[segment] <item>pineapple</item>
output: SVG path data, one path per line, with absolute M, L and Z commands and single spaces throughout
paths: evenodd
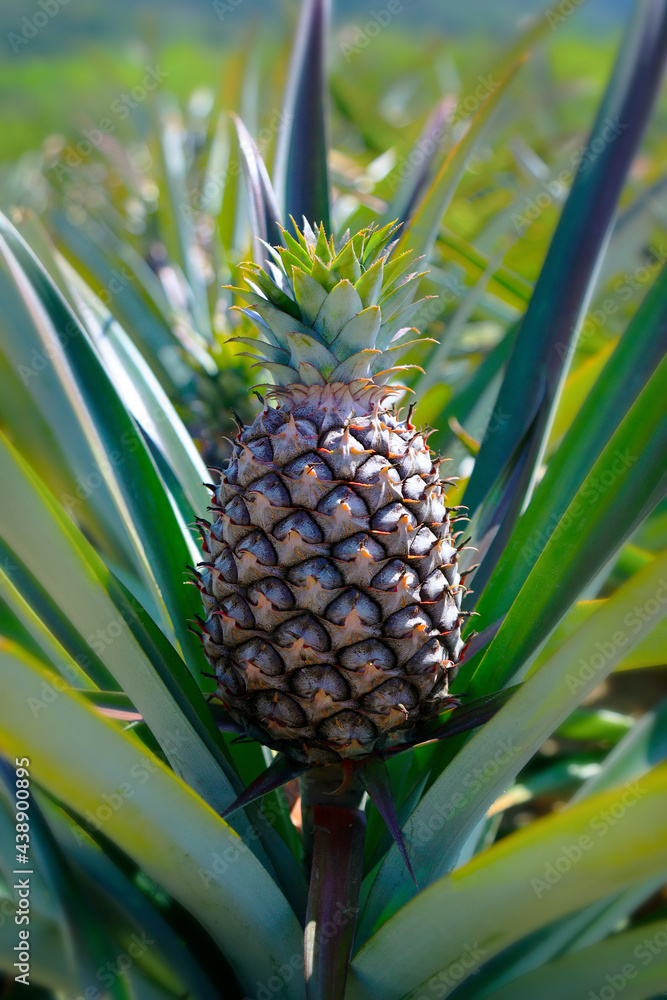
M 438 462 L 427 445 L 427 435 L 392 408 L 391 400 L 402 391 L 386 381 L 403 367 L 393 363 L 405 348 L 406 322 L 421 304 L 412 300 L 421 274 L 410 272 L 411 253 L 391 258 L 393 226 L 365 229 L 336 248 L 321 226 L 316 234 L 306 223 L 295 239 L 284 231 L 285 247 L 273 249 L 265 270 L 253 263 L 241 267 L 250 291 L 235 290 L 252 306 L 247 311 L 267 342 L 248 341 L 263 350 L 258 362 L 272 373 L 277 384 L 267 388 L 265 407 L 250 426 L 241 426 L 228 466 L 215 489 L 214 523 L 200 522 L 207 560 L 198 575 L 207 617 L 201 624 L 204 649 L 217 678 L 219 699 L 248 734 L 302 762 L 323 764 L 385 752 L 407 742 L 416 724 L 442 711 L 461 655 L 462 586 L 452 525 L 457 513 L 446 507 Z

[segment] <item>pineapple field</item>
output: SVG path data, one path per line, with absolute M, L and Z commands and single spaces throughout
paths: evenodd
M 658 1000 L 667 990 L 667 0 L 635 0 L 634 5 L 558 3 L 522 18 L 490 9 L 487 37 L 469 23 L 472 11 L 392 0 L 374 9 L 322 0 L 249 11 L 240 0 L 189 10 L 119 5 L 116 19 L 46 0 L 38 10 L 0 15 L 14 61 L 0 69 L 0 92 L 21 94 L 7 109 L 0 167 L 0 979 L 3 997 L 69 1000 Z M 110 43 L 85 49 L 90 24 Z M 133 18 L 131 44 L 120 45 L 122 18 Z

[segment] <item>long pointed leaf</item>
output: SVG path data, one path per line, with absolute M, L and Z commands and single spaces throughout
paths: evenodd
M 397 815 L 387 766 L 383 761 L 372 758 L 364 762 L 360 770 L 361 779 L 373 803 L 382 817 L 398 848 L 417 889 L 418 886 L 406 848 Z
M 603 990 L 611 996 L 621 992 L 624 1000 L 643 1000 L 660 994 L 667 980 L 667 952 L 659 946 L 664 936 L 665 920 L 653 921 L 615 935 L 609 939 L 556 960 L 514 980 L 502 988 L 486 994 L 489 1000 L 533 1000 L 536 996 L 543 1000 L 561 1000 L 565 996 L 599 996 Z
M 508 502 L 501 501 L 501 516 L 494 516 L 494 504 L 485 509 L 481 535 L 490 525 L 498 529 L 491 559 L 496 559 L 528 495 L 544 448 L 567 364 L 593 289 L 596 272 L 609 237 L 618 198 L 659 90 L 667 52 L 667 9 L 661 0 L 641 0 L 624 41 L 590 139 L 523 321 L 496 403 L 496 409 L 509 417 L 485 437 L 466 494 L 466 503 L 473 514 L 498 482 L 508 483 Z M 510 483 L 509 469 L 522 465 L 518 481 Z
M 608 895 L 622 890 L 667 869 L 667 843 L 663 835 L 664 813 L 667 806 L 667 765 L 662 765 L 641 781 L 641 790 L 630 788 L 593 797 L 563 814 L 556 814 L 510 836 L 477 857 L 457 873 L 431 885 L 390 918 L 359 951 L 352 962 L 357 975 L 352 981 L 351 1000 L 366 1000 L 379 995 L 385 1000 L 415 1000 L 428 992 L 428 980 L 443 973 L 435 982 L 444 984 L 455 962 L 470 972 L 531 931 Z M 544 880 L 545 867 L 564 857 L 564 845 L 577 844 L 582 856 L 568 865 L 553 885 Z M 604 815 L 622 809 L 619 822 L 604 822 Z M 410 962 L 395 960 L 409 954 Z M 511 899 L 511 919 L 506 918 Z M 576 840 L 586 834 L 585 842 Z
M 280 246 L 282 242 L 281 226 L 282 222 L 274 191 L 261 155 L 252 137 L 238 116 L 232 115 L 237 134 L 248 186 L 251 228 L 254 242 L 254 258 L 256 263 L 263 264 L 267 258 L 267 252 L 262 243 L 267 242 L 273 246 Z
M 121 403 L 104 369 L 76 319 L 58 290 L 22 239 L 7 221 L 0 217 L 0 228 L 18 262 L 28 277 L 51 323 L 42 328 L 44 337 L 50 338 L 43 348 L 63 352 L 59 368 L 69 403 L 78 417 L 80 434 L 87 440 L 97 463 L 87 471 L 107 485 L 134 549 L 146 581 L 150 584 L 162 609 L 161 619 L 167 630 L 172 629 L 192 671 L 196 674 L 202 664 L 201 650 L 185 624 L 198 612 L 197 594 L 184 586 L 174 585 L 174 581 L 181 579 L 186 565 L 196 559 L 197 551 L 186 526 L 176 514 L 134 422 Z
M 276 188 L 284 199 L 285 218 L 293 217 L 300 226 L 304 216 L 311 225 L 323 223 L 326 231 L 330 233 L 326 81 L 326 57 L 325 48 L 329 33 L 330 0 L 304 0 L 298 33 L 292 57 L 283 113 L 283 128 L 278 138 L 276 177 Z
M 664 494 L 664 457 L 667 452 L 667 401 L 664 390 L 667 362 L 665 358 L 623 420 L 546 542 L 540 541 L 541 554 L 471 681 L 471 689 L 476 692 L 503 685 L 537 648 L 574 602 L 587 584 Z
M 557 526 L 598 456 L 645 385 L 667 350 L 667 268 L 664 268 L 622 337 L 548 467 L 545 475 L 511 537 L 496 570 L 481 596 L 477 609 L 483 617 L 500 618 L 515 598 L 546 541 L 543 525 Z M 591 481 L 588 500 L 595 498 L 594 486 Z M 483 581 L 480 576 L 479 587 L 481 593 Z
M 235 812 L 268 793 L 279 788 L 284 784 L 298 777 L 303 773 L 307 765 L 302 765 L 283 754 L 278 754 L 269 767 L 258 776 L 241 794 L 231 805 L 227 806 L 222 815 L 225 819 Z
M 247 992 L 253 992 L 258 982 L 277 984 L 275 996 L 301 1000 L 303 993 L 297 976 L 287 982 L 277 972 L 300 950 L 302 931 L 287 901 L 264 868 L 236 834 L 204 802 L 137 741 L 102 718 L 75 693 L 62 691 L 49 708 L 49 728 L 29 710 L 30 699 L 39 698 L 44 684 L 53 684 L 53 676 L 31 660 L 5 648 L 0 657 L 0 676 L 5 695 L 0 715 L 0 749 L 11 758 L 25 753 L 31 760 L 33 778 L 80 815 L 92 814 L 106 835 L 200 921 L 225 954 Z M 121 808 L 114 808 L 105 801 L 104 795 L 113 802 L 120 800 Z

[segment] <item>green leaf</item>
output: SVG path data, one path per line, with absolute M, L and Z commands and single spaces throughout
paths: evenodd
M 114 488 L 114 468 L 106 459 L 103 446 L 87 422 L 82 420 L 75 379 L 66 363 L 57 329 L 40 307 L 38 298 L 4 242 L 0 242 L 0 288 L 3 304 L 0 328 L 2 333 L 3 391 L 0 407 L 3 426 L 69 510 L 89 536 L 95 539 L 100 551 L 118 570 L 144 590 L 153 614 L 166 616 L 166 609 L 160 603 L 150 569 L 135 537 L 128 530 L 126 513 L 118 506 Z M 79 327 L 71 327 L 79 337 L 86 336 Z M 62 340 L 70 337 L 70 326 L 63 331 Z M 97 470 L 106 467 L 106 476 Z
M 496 402 L 496 411 L 506 417 L 501 425 L 487 431 L 466 492 L 466 504 L 473 515 L 488 497 L 482 515 L 480 538 L 491 527 L 497 532 L 479 579 L 486 580 L 505 543 L 531 489 L 547 441 L 549 429 L 572 349 L 594 288 L 597 269 L 608 240 L 622 187 L 659 91 L 667 45 L 667 12 L 660 0 L 648 0 L 636 7 L 636 14 L 623 39 L 621 49 L 589 141 L 525 315 Z
M 41 985 L 50 989 L 58 989 L 71 995 L 78 991 L 77 983 L 68 967 L 61 937 L 56 926 L 36 913 L 31 914 L 30 941 L 32 953 L 31 959 L 30 982 L 37 986 Z M 14 922 L 12 909 L 12 919 L 0 921 L 0 970 L 13 979 L 17 972 L 14 964 L 16 960 L 17 928 Z
M 74 296 L 82 305 L 85 325 L 98 349 L 120 398 L 168 467 L 190 508 L 182 511 L 188 519 L 206 507 L 209 498 L 202 484 L 207 477 L 206 468 L 190 436 L 177 412 L 144 358 L 123 329 L 77 275 L 72 272 L 71 280 L 75 287 Z
M 403 177 L 399 177 L 382 220 L 385 225 L 398 221 L 403 222 L 411 216 L 418 199 L 432 176 L 434 164 L 445 149 L 450 136 L 451 122 L 456 106 L 456 100 L 451 94 L 440 99 L 428 116 L 420 135 L 406 159 L 407 164 L 417 163 Z
M 490 271 L 488 282 L 489 293 L 508 305 L 523 312 L 531 297 L 533 286 L 519 275 L 510 270 L 492 256 L 487 255 L 471 244 L 459 235 L 443 227 L 437 242 L 438 251 L 443 261 L 458 264 L 463 268 L 472 287 Z
M 568 806 L 588 797 L 635 780 L 640 777 L 656 765 L 667 759 L 667 702 L 663 701 L 659 706 L 642 717 L 608 755 L 599 771 L 584 783 L 569 802 Z
M 331 350 L 339 361 L 343 361 L 352 354 L 362 350 L 375 348 L 375 342 L 380 328 L 381 312 L 379 306 L 372 306 L 363 310 L 350 320 L 330 344 Z
M 111 298 L 112 311 L 147 361 L 172 399 L 178 394 L 178 388 L 191 379 L 191 372 L 180 360 L 182 347 L 169 326 L 170 308 L 158 279 L 146 262 L 135 253 L 130 245 L 125 243 L 96 221 L 84 226 L 75 226 L 64 214 L 55 211 L 50 220 L 65 255 L 99 297 Z M 206 370 L 211 368 L 210 358 L 207 364 L 204 344 L 195 342 L 190 345 L 193 354 Z
M 41 811 L 38 798 L 33 792 L 30 796 L 30 849 L 28 854 L 31 868 L 37 869 L 59 906 L 62 914 L 61 921 L 64 934 L 64 951 L 70 965 L 73 979 L 77 981 L 81 994 L 100 980 L 95 977 L 96 970 L 115 960 L 117 954 L 115 945 L 99 921 L 97 915 L 85 897 L 81 894 L 74 874 L 53 835 Z M 9 762 L 0 758 L 0 779 L 3 797 L 8 804 L 13 801 L 16 790 L 16 774 Z M 114 1000 L 128 1000 L 131 996 L 125 973 L 121 970 L 110 985 L 109 994 Z
M 613 745 L 618 743 L 634 725 L 636 720 L 632 716 L 626 715 L 606 709 L 577 708 L 557 730 L 559 736 L 565 739 L 586 742 L 605 742 Z M 639 642 L 633 652 L 643 643 Z
M 0 438 L 0 483 L 11 484 L 11 498 L 0 506 L 0 536 L 11 539 L 14 549 L 4 567 L 19 588 L 25 584 L 15 571 L 21 558 L 37 573 L 44 586 L 40 594 L 28 590 L 29 602 L 49 626 L 54 616 L 70 630 L 58 636 L 72 657 L 87 670 L 91 661 L 99 675 L 97 652 L 101 658 L 103 684 L 109 675 L 120 685 L 146 722 L 175 771 L 220 813 L 233 801 L 240 790 L 240 783 L 199 689 L 178 654 L 130 593 L 112 576 L 97 555 L 35 477 Z M 305 894 L 304 882 L 293 856 L 255 808 L 248 815 L 241 813 L 232 823 L 266 865 L 280 873 L 296 906 Z M 48 689 L 33 708 L 38 718 L 48 708 L 56 692 Z M 76 681 L 66 662 L 60 666 L 68 682 Z
M 664 665 L 667 647 L 667 621 L 655 622 L 655 627 L 620 661 L 616 668 L 617 672 Z M 541 649 L 531 667 L 531 672 L 537 670 L 560 646 L 573 633 L 604 604 L 603 600 L 579 601 L 562 620 Z
M 612 995 L 622 994 L 624 1000 L 645 1000 L 661 992 L 667 979 L 667 952 L 661 945 L 665 931 L 665 920 L 661 919 L 642 924 L 599 943 L 558 959 L 512 981 L 502 988 L 485 994 L 488 1000 L 533 1000 L 538 997 L 542 1000 L 561 1000 L 565 996 L 598 996 L 604 989 Z
M 643 780 L 641 792 L 625 789 L 593 797 L 561 814 L 555 814 L 509 836 L 480 855 L 453 875 L 439 879 L 398 911 L 365 943 L 353 960 L 355 975 L 350 993 L 351 1000 L 381 996 L 386 1000 L 416 1000 L 428 986 L 428 980 L 443 973 L 435 982 L 444 984 L 450 967 L 466 958 L 464 966 L 472 974 L 481 964 L 534 930 L 592 903 L 616 890 L 620 891 L 667 868 L 667 844 L 662 834 L 667 798 L 667 765 L 660 766 Z M 557 880 L 544 881 L 545 869 L 564 856 L 564 845 L 580 852 Z M 614 809 L 621 816 L 615 822 L 608 818 Z M 511 920 L 507 920 L 507 899 L 511 899 Z
M 548 523 L 548 539 L 532 536 L 532 546 L 540 555 L 470 683 L 474 691 L 500 687 L 518 671 L 573 604 L 586 585 L 617 549 L 663 494 L 664 458 L 667 448 L 667 399 L 664 391 L 667 363 L 666 357 L 635 402 L 599 457 L 558 524 Z M 496 619 L 498 589 L 490 587 L 479 602 L 478 609 L 483 621 Z M 495 605 L 488 613 L 495 596 Z
M 337 365 L 337 357 L 313 336 L 298 332 L 286 334 L 291 364 L 295 367 L 302 363 L 314 365 L 317 370 L 327 379 Z
M 83 649 L 84 641 L 72 628 L 66 617 L 58 614 L 58 610 L 53 603 L 49 606 L 48 598 L 42 587 L 37 594 L 38 583 L 32 580 L 24 567 L 19 567 L 15 554 L 8 551 L 4 542 L 0 541 L 0 594 L 36 644 L 44 661 L 75 687 L 86 689 L 97 683 L 114 684 L 113 678 L 86 643 L 87 653 L 78 653 L 78 662 L 54 634 L 59 628 L 68 633 L 63 639 L 71 649 Z M 3 623 L 3 633 L 7 638 L 7 632 Z M 32 651 L 21 642 L 19 644 Z M 82 665 L 85 661 L 85 671 Z
M 342 248 L 332 261 L 330 265 L 331 271 L 355 284 L 361 277 L 361 266 L 355 252 L 354 243 L 354 239 L 349 239 L 344 244 Z
M 283 125 L 278 137 L 278 146 L 276 154 L 276 187 L 280 196 L 284 197 L 285 217 L 291 217 L 300 225 L 303 217 L 313 226 L 324 225 L 325 231 L 330 232 L 327 118 L 325 47 L 329 36 L 330 6 L 329 0 L 305 0 L 292 56 L 283 110 Z
M 213 724 L 199 690 L 176 651 L 125 588 L 109 572 L 94 551 L 17 454 L 0 438 L 0 481 L 12 488 L 4 493 L 0 516 L 0 535 L 13 544 L 12 556 L 37 574 L 43 588 L 42 595 L 28 591 L 29 603 L 48 625 L 52 605 L 64 616 L 72 631 L 71 637 L 62 637 L 64 643 L 72 642 L 69 654 L 86 667 L 90 648 L 98 654 L 106 671 L 117 681 L 146 721 L 177 770 L 205 796 L 215 795 L 217 808 L 224 808 L 236 795 L 229 781 L 233 773 L 220 748 L 215 747 Z M 4 569 L 20 593 L 24 583 L 7 562 Z M 35 705 L 36 717 L 49 708 L 52 692 Z M 77 647 L 77 635 L 85 641 Z M 216 763 L 211 771 L 211 752 Z M 77 675 L 67 674 L 70 683 Z
M 152 942 L 145 954 L 137 957 L 137 964 L 147 969 L 157 982 L 181 995 L 189 990 L 192 996 L 215 1000 L 218 995 L 213 985 L 180 935 L 170 926 L 155 904 L 148 899 L 132 880 L 94 841 L 90 835 L 59 807 L 45 799 L 42 804 L 50 827 L 61 849 L 76 868 L 81 885 L 81 892 L 91 899 L 105 926 L 117 942 L 119 952 L 126 952 L 133 942 L 135 952 L 137 937 L 142 944 L 147 939 Z
M 363 308 L 361 298 L 353 284 L 348 279 L 342 279 L 329 293 L 320 310 L 314 325 L 315 329 L 323 338 L 326 344 L 331 344 L 346 324 L 352 320 Z
M 303 320 L 307 323 L 313 325 L 320 310 L 327 297 L 327 291 L 308 274 L 295 266 L 292 271 L 295 298 L 301 311 Z
M 667 341 L 667 268 L 664 268 L 629 325 L 552 459 L 527 509 L 515 529 L 477 608 L 480 613 L 498 618 L 504 613 L 518 593 L 552 530 L 565 531 L 565 516 L 578 490 L 587 506 L 596 503 L 602 486 L 591 477 L 591 468 L 662 359 Z M 588 474 L 588 491 L 583 493 L 582 486 Z
M 355 283 L 355 287 L 361 298 L 363 307 L 366 308 L 370 306 L 376 305 L 383 285 L 384 257 L 381 257 L 365 271 Z
M 261 241 L 267 242 L 274 246 L 279 246 L 282 242 L 281 232 L 282 222 L 274 191 L 261 155 L 252 137 L 238 116 L 232 115 L 232 119 L 236 128 L 245 171 L 249 198 L 251 228 L 254 240 L 254 258 L 257 263 L 263 263 L 267 257 L 267 251 Z
M 270 876 L 231 828 L 139 742 L 99 716 L 74 692 L 62 692 L 49 708 L 50 719 L 48 728 L 29 710 L 30 699 L 39 698 L 44 683 L 52 685 L 54 676 L 16 651 L 4 650 L 0 658 L 0 675 L 5 696 L 0 717 L 0 747 L 9 758 L 26 754 L 31 760 L 32 778 L 79 815 L 96 814 L 105 801 L 103 795 L 119 797 L 120 808 L 105 807 L 102 832 L 201 923 L 225 955 L 247 993 L 263 982 L 281 983 L 280 966 L 288 966 L 292 955 L 300 953 L 302 932 L 292 910 Z M 278 998 L 302 1000 L 303 990 L 298 978 L 293 976 L 274 991 Z M 129 784 L 129 794 L 120 794 Z
M 187 526 L 174 510 L 167 493 L 133 419 L 124 408 L 98 357 L 62 296 L 27 246 L 7 221 L 0 219 L 0 230 L 12 249 L 4 252 L 22 293 L 31 304 L 37 298 L 43 313 L 43 323 L 38 329 L 42 349 L 56 352 L 47 372 L 63 411 L 69 414 L 79 442 L 84 443 L 93 460 L 81 472 L 83 480 L 94 475 L 97 486 L 89 487 L 94 496 L 101 489 L 107 491 L 135 555 L 137 565 L 159 611 L 161 622 L 167 631 L 173 631 L 193 673 L 198 671 L 202 662 L 201 648 L 187 628 L 187 621 L 198 611 L 197 594 L 183 586 L 174 585 L 183 575 L 187 563 L 197 560 L 197 551 Z M 79 502 L 75 495 L 69 501 L 75 512 Z M 13 262 L 13 253 L 24 272 L 18 271 Z M 40 393 L 35 392 L 35 402 L 39 401 Z

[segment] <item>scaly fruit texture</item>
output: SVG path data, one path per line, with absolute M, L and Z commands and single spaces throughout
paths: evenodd
M 421 304 L 412 300 L 420 274 L 408 272 L 410 253 L 390 260 L 392 227 L 365 229 L 336 249 L 322 229 L 316 234 L 306 224 L 296 239 L 284 232 L 285 248 L 271 248 L 266 270 L 249 263 L 241 268 L 250 290 L 237 290 L 252 307 L 246 311 L 266 341 L 242 340 L 262 351 L 258 361 L 278 382 L 267 389 L 267 404 L 251 425 L 240 428 L 229 464 L 215 489 L 214 523 L 200 522 L 206 557 L 198 576 L 207 618 L 201 625 L 205 650 L 218 682 L 217 694 L 229 712 L 249 735 L 306 763 L 323 763 L 388 751 L 410 740 L 415 725 L 447 707 L 448 685 L 461 655 L 461 581 L 452 526 L 457 514 L 445 506 L 438 466 L 421 431 L 386 403 L 401 390 L 383 383 L 396 371 L 397 341 L 410 331 L 405 322 Z

